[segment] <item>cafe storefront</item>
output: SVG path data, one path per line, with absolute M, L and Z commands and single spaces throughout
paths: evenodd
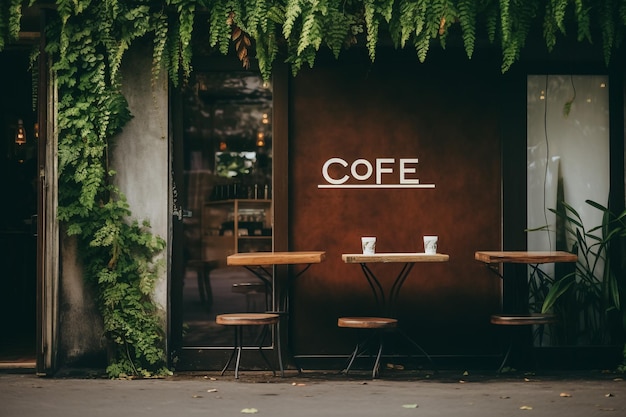
M 474 258 L 477 251 L 559 249 L 561 235 L 528 230 L 557 224 L 550 211 L 562 199 L 576 208 L 590 228 L 601 220 L 583 203 L 588 199 L 621 211 L 624 207 L 624 87 L 626 62 L 623 54 L 607 69 L 597 51 L 562 46 L 550 56 L 533 47 L 505 74 L 500 73 L 500 50 L 481 47 L 469 61 L 461 47 L 450 44 L 446 50 L 432 49 L 425 63 L 419 63 L 414 51 L 381 47 L 373 64 L 364 49 L 348 51 L 338 60 L 321 52 L 313 68 L 304 68 L 294 77 L 287 65 L 276 63 L 271 80 L 264 80 L 254 69 L 244 71 L 236 57 L 196 55 L 190 80 L 179 92 L 162 79 L 156 88 L 150 83 L 151 58 L 147 44 L 138 44 L 121 67 L 133 118 L 123 131 L 111 156 L 118 186 L 127 194 L 135 217 L 149 219 L 156 234 L 167 238 L 166 265 L 154 295 L 166 315 L 168 364 L 175 370 L 221 370 L 233 346 L 232 329 L 216 324 L 216 315 L 235 312 L 263 312 L 288 296 L 286 330 L 280 334 L 291 361 L 309 369 L 340 369 L 352 351 L 357 332 L 338 326 L 338 317 L 371 316 L 378 307 L 362 268 L 345 260 L 344 255 L 360 253 L 362 236 L 375 236 L 378 253 L 422 253 L 424 235 L 438 235 L 438 252 L 447 256 L 443 262 L 416 262 L 395 295 L 394 315 L 402 332 L 427 352 L 437 366 L 496 368 L 502 356 L 501 330 L 490 323 L 490 316 L 512 300 L 507 284 Z M 88 290 L 84 286 L 72 241 L 57 230 L 52 210 L 49 214 L 52 254 L 36 266 L 53 272 L 37 284 L 46 301 L 46 322 L 37 316 L 38 351 L 46 350 L 51 373 L 57 365 L 100 365 L 107 359 L 99 318 Z M 301 265 L 271 266 L 274 287 L 269 288 L 247 269 L 228 265 L 228 255 L 264 251 L 324 251 L 324 259 L 293 280 Z M 382 363 L 420 369 L 430 363 L 400 338 L 390 338 Z M 401 263 L 383 262 L 369 265 L 387 294 L 401 270 Z M 52 140 L 54 109 L 44 107 L 39 115 Z M 244 334 L 244 344 L 251 349 L 258 344 L 259 331 L 251 329 Z M 244 355 L 242 369 L 264 367 L 260 357 Z M 261 341 L 266 353 L 275 354 L 278 333 Z M 43 154 L 54 167 L 53 140 Z M 54 189 L 44 204 L 54 205 Z M 594 357 L 588 363 L 601 359 L 611 362 L 612 356 Z M 566 362 L 565 366 L 585 366 L 585 362 Z M 30 291 L 31 303 L 39 296 Z

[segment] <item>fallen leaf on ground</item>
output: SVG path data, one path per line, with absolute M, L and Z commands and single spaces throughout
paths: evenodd
M 510 396 L 501 396 L 498 398 L 503 399 L 510 399 Z
M 418 404 L 405 404 L 401 407 L 409 409 L 418 408 Z
M 611 393 L 607 393 L 606 395 L 605 393 L 605 397 L 611 397 L 615 396 Z
M 193 395 L 192 398 L 204 398 L 200 395 Z
M 523 405 L 525 406 L 521 406 L 520 409 L 521 410 L 532 410 L 533 408 L 534 407 Z
M 563 392 L 564 393 L 560 393 L 560 397 L 571 397 L 571 394 Z
M 255 408 L 245 408 L 241 410 L 241 413 L 248 414 L 258 413 L 258 410 Z
M 214 392 L 216 392 L 219 390 L 215 389 L 209 389 L 206 391 L 210 393 Z

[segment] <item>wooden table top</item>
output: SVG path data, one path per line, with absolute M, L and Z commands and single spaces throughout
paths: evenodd
M 419 262 L 445 262 L 449 260 L 449 255 L 445 254 L 405 253 L 376 253 L 372 255 L 365 255 L 361 253 L 357 254 L 342 254 L 342 260 L 346 263 L 370 263 Z
M 227 265 L 232 266 L 249 266 L 272 265 L 299 264 L 307 264 L 320 263 L 326 258 L 326 251 L 291 251 L 289 252 L 259 252 L 239 253 L 227 256 Z
M 475 254 L 475 260 L 488 264 L 507 263 L 517 263 L 532 264 L 566 262 L 577 262 L 578 255 L 563 251 L 477 251 Z

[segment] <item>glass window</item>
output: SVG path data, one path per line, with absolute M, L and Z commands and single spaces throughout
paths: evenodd
M 575 231 L 578 227 L 583 236 L 602 224 L 603 212 L 585 201 L 590 200 L 608 207 L 610 173 L 609 168 L 609 106 L 608 77 L 604 75 L 532 75 L 527 78 L 527 226 L 531 230 L 527 235 L 528 250 L 552 250 L 579 251 L 579 266 L 596 260 L 597 248 L 593 250 L 594 238 L 582 237 L 582 241 L 577 240 Z M 580 328 L 572 331 L 586 334 L 584 342 L 588 343 L 595 338 L 592 327 L 599 323 L 601 312 L 594 303 L 601 300 L 588 298 L 596 291 L 596 284 L 601 283 L 604 266 L 601 256 L 596 266 L 586 274 L 580 267 L 575 276 L 581 284 L 572 289 L 574 298 L 579 297 L 578 306 L 561 303 L 553 311 L 570 319 L 580 317 Z M 548 288 L 556 281 L 573 272 L 573 265 L 566 271 L 561 271 L 563 265 L 541 265 L 544 277 L 530 271 L 531 305 L 536 311 L 540 309 Z M 567 330 L 562 328 L 552 335 L 553 341 L 575 344 L 566 334 Z M 588 300 L 589 304 L 581 305 L 580 299 Z M 565 215 L 557 215 L 551 210 L 557 210 Z M 582 227 L 577 226 L 571 219 L 581 223 Z M 599 237 L 600 229 L 592 233 Z M 586 252 L 585 247 L 591 248 L 591 252 Z

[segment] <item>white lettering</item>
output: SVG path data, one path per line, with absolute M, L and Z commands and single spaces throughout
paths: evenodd
M 416 178 L 418 158 L 400 158 L 397 163 L 395 158 L 375 158 L 375 164 L 368 160 L 363 158 L 356 159 L 351 163 L 339 157 L 332 157 L 323 164 L 322 171 L 322 175 L 327 184 L 320 184 L 317 188 L 435 188 L 435 184 L 420 184 L 420 180 Z M 397 172 L 397 181 L 388 181 L 383 184 L 383 175 L 393 174 Z M 375 183 L 368 183 L 367 180 L 371 179 L 375 173 Z M 348 182 L 352 177 L 353 181 Z
M 347 167 L 348 163 L 344 160 L 340 158 L 329 158 L 323 166 L 322 170 L 322 174 L 324 178 L 328 183 L 337 185 L 345 183 L 349 179 L 349 175 L 345 175 L 340 179 L 334 179 L 329 175 L 328 170 L 331 164 L 335 164 L 334 163 L 342 165 L 343 167 Z
M 383 168 L 383 163 L 388 163 L 393 164 L 396 160 L 392 158 L 377 158 L 376 161 L 376 184 L 382 184 L 382 174 L 385 173 L 393 173 L 393 169 L 391 168 Z
M 357 180 L 362 181 L 369 179 L 371 177 L 373 170 L 372 164 L 368 161 L 364 159 L 356 159 L 351 166 L 351 173 L 353 177 Z M 358 174 L 357 167 L 360 165 L 364 165 L 366 168 L 366 173 L 362 175 Z
M 406 174 L 415 174 L 417 171 L 415 166 L 411 167 L 407 167 L 407 164 L 418 164 L 418 158 L 402 158 L 399 160 L 400 164 L 400 184 L 419 184 L 419 178 L 406 178 Z

